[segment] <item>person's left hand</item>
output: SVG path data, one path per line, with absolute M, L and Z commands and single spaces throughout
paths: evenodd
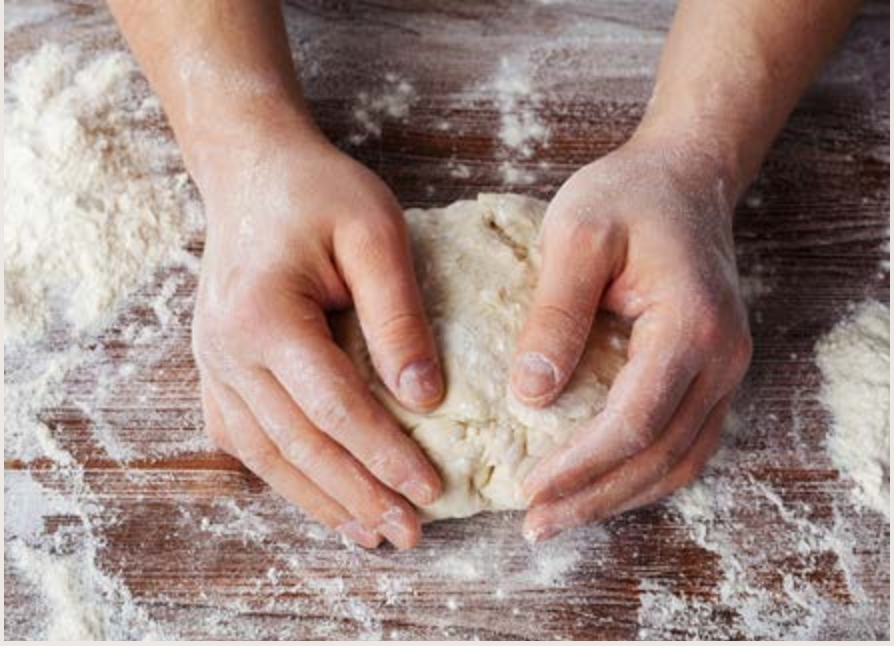
M 526 479 L 523 489 L 531 504 L 525 520 L 525 536 L 532 541 L 543 540 L 569 528 L 654 502 L 693 479 L 716 449 L 723 422 L 734 393 L 749 364 L 752 348 L 745 309 L 739 291 L 732 235 L 733 198 L 712 158 L 695 150 L 675 150 L 653 141 L 635 140 L 577 172 L 562 186 L 547 210 L 541 233 L 543 264 L 534 302 L 518 343 L 511 381 L 515 395 L 530 406 L 546 406 L 558 397 L 574 371 L 588 337 L 595 313 L 600 306 L 634 322 L 628 352 L 628 362 L 612 384 L 605 409 L 573 435 L 569 442 L 539 463 Z

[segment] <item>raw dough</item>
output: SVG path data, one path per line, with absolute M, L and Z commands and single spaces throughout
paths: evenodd
M 375 375 L 354 312 L 340 315 L 332 322 L 337 338 L 370 383 L 374 393 L 414 437 L 441 472 L 445 492 L 438 501 L 422 510 L 425 520 L 469 516 L 482 511 L 525 508 L 519 485 L 538 459 L 571 436 L 577 421 L 591 418 L 604 407 L 608 385 L 625 361 L 628 328 L 619 320 L 599 314 L 587 350 L 566 392 L 549 408 L 537 410 L 521 404 L 508 390 L 508 371 L 516 340 L 532 297 L 540 263 L 536 242 L 546 203 L 518 195 L 481 194 L 476 201 L 460 201 L 442 209 L 407 211 L 417 276 L 438 344 L 447 383 L 447 396 L 441 406 L 430 414 L 412 413 L 401 407 Z

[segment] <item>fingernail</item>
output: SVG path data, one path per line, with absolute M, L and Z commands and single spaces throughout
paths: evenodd
M 380 543 L 382 539 L 380 535 L 367 529 L 358 520 L 352 520 L 337 527 L 336 531 L 346 536 L 356 543 L 364 547 L 375 548 Z
M 400 487 L 401 492 L 414 503 L 420 505 L 426 505 L 432 503 L 436 498 L 435 492 L 433 488 L 424 482 L 417 480 L 409 480 Z
M 524 398 L 535 399 L 551 393 L 555 389 L 558 382 L 558 372 L 554 364 L 541 354 L 537 353 L 526 353 L 517 360 L 515 386 L 518 393 Z
M 414 537 L 405 522 L 406 514 L 404 510 L 400 507 L 395 506 L 391 508 L 383 514 L 381 523 L 377 526 L 376 531 L 387 537 L 392 544 L 399 549 L 405 549 L 411 545 Z
M 526 541 L 531 544 L 535 544 L 549 539 L 557 535 L 563 531 L 563 528 L 553 525 L 546 525 L 538 527 L 524 529 L 523 536 Z
M 401 399 L 420 405 L 430 404 L 439 400 L 443 391 L 443 385 L 438 364 L 432 360 L 422 360 L 409 365 L 400 374 L 398 381 L 398 391 Z

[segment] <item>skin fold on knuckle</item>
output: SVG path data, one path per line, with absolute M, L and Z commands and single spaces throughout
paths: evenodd
M 315 472 L 322 468 L 327 468 L 337 461 L 338 453 L 332 443 L 324 438 L 311 438 L 292 437 L 281 443 L 281 452 L 284 459 L 300 471 L 307 473 Z
M 526 336 L 525 342 L 530 345 L 544 345 L 557 356 L 550 357 L 555 364 L 557 360 L 564 364 L 568 363 L 570 354 L 580 348 L 586 343 L 590 332 L 592 313 L 573 312 L 563 307 L 547 303 L 536 304 L 532 313 L 532 329 Z M 567 366 L 556 366 L 562 368 L 567 368 Z
M 433 342 L 427 331 L 427 321 L 421 313 L 411 312 L 400 312 L 392 315 L 378 322 L 371 331 L 371 343 L 380 350 L 374 360 L 378 365 L 384 361 L 395 364 L 394 372 L 398 373 L 410 364 L 418 361 L 430 359 L 433 352 Z
M 418 468 L 417 460 L 415 455 L 408 455 L 408 451 L 401 451 L 395 448 L 384 449 L 378 448 L 375 452 L 365 458 L 363 462 L 370 472 L 385 484 L 394 489 L 399 489 L 405 484 L 412 480 L 414 476 L 413 471 Z
M 265 444 L 258 444 L 247 447 L 243 447 L 239 452 L 239 459 L 248 469 L 257 475 L 261 476 L 271 470 L 280 457 L 279 452 L 274 446 Z
M 341 393 L 335 391 L 333 384 L 323 382 L 315 387 L 306 384 L 302 389 L 302 394 L 300 404 L 314 425 L 326 434 L 335 437 L 339 437 L 351 426 L 352 412 L 358 408 Z

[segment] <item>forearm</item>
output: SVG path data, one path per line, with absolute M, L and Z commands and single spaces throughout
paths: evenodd
M 184 2 L 161 0 L 107 0 L 124 35 L 154 90 L 159 95 L 191 171 L 200 171 L 204 157 L 216 155 L 215 150 L 235 145 L 250 132 L 254 124 L 262 124 L 265 129 L 280 127 L 307 131 L 312 136 L 319 136 L 304 105 L 292 61 L 279 3 L 275 0 L 208 0 Z
M 684 149 L 696 150 L 714 161 L 730 198 L 734 201 L 752 180 L 773 140 L 811 79 L 844 33 L 860 3 L 854 0 L 682 0 L 664 50 L 653 95 L 637 136 L 681 143 Z

